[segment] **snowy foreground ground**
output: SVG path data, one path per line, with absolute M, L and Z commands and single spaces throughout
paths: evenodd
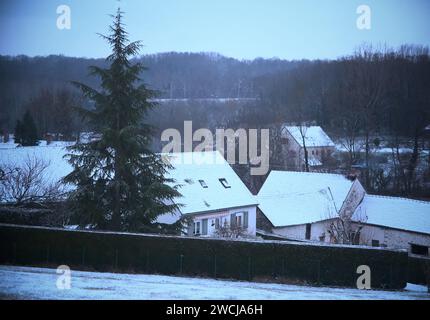
M 427 288 L 423 286 L 410 285 L 403 291 L 363 291 L 356 289 L 349 289 L 301 286 L 233 281 L 151 275 L 120 274 L 72 271 L 71 276 L 71 288 L 67 290 L 59 290 L 56 285 L 58 277 L 55 269 L 8 266 L 0 266 L 0 298 L 5 299 L 153 299 L 201 299 L 205 300 L 246 299 L 252 300 L 281 299 L 289 300 L 314 299 L 397 299 L 430 299 Z

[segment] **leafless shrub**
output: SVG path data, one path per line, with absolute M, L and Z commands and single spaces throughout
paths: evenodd
M 28 156 L 23 163 L 19 165 L 5 164 L 0 165 L 0 201 L 12 202 L 19 205 L 31 202 L 48 201 L 54 201 L 60 198 L 63 193 L 63 188 L 60 182 L 49 182 L 46 178 L 46 172 L 49 165 L 49 162 L 34 156 Z
M 241 226 L 235 225 L 236 224 L 231 225 L 226 222 L 224 224 L 219 226 L 214 233 L 215 237 L 228 238 L 243 238 L 248 237 L 248 235 L 245 228 Z
M 330 236 L 331 242 L 338 244 L 350 244 L 357 245 L 363 243 L 360 239 L 361 232 L 367 220 L 367 216 L 365 212 L 359 211 L 355 212 L 355 208 L 361 197 L 360 192 L 353 190 L 350 196 L 343 204 L 341 208 L 337 208 L 336 204 L 333 197 L 330 189 L 328 187 L 328 192 L 324 190 L 319 191 L 328 197 L 326 198 L 333 204 L 328 207 L 327 224 L 327 231 Z

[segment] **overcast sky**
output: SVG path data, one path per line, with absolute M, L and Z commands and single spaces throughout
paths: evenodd
M 295 59 L 335 58 L 352 53 L 355 47 L 364 42 L 379 44 L 383 43 L 394 47 L 406 43 L 430 45 L 430 1 L 426 0 L 264 0 L 123 0 L 119 2 L 115 0 L 0 0 L 0 54 L 16 55 L 23 54 L 32 56 L 54 54 L 84 57 L 104 57 L 110 52 L 106 44 L 96 33 L 105 33 L 111 21 L 109 14 L 114 13 L 119 4 L 125 13 L 125 21 L 132 40 L 142 40 L 145 45 L 141 54 L 171 51 L 192 52 L 216 52 L 236 58 L 252 59 L 257 57 Z M 58 30 L 56 8 L 63 3 L 71 8 L 71 30 Z M 359 30 L 356 25 L 358 5 L 367 4 L 371 10 L 371 30 Z

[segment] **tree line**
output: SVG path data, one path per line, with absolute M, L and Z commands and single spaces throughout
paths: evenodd
M 158 98 L 176 98 L 180 99 L 209 98 L 253 98 L 258 96 L 258 90 L 254 85 L 254 79 L 260 75 L 287 70 L 308 62 L 304 61 L 288 61 L 277 59 L 256 59 L 251 61 L 228 58 L 217 54 L 203 53 L 180 53 L 172 52 L 148 55 L 144 55 L 130 60 L 134 63 L 142 63 L 148 69 L 141 75 L 148 87 L 158 92 Z M 9 56 L 0 56 L 0 109 L 5 111 L 0 114 L 0 129 L 12 131 L 17 119 L 23 116 L 30 104 L 46 104 L 58 99 L 65 99 L 64 94 L 77 99 L 81 98 L 81 93 L 70 84 L 71 79 L 85 83 L 90 86 L 100 89 L 101 84 L 99 79 L 89 76 L 87 71 L 89 66 L 107 67 L 108 65 L 104 59 L 97 59 L 77 58 L 52 55 L 47 57 Z M 49 120 L 45 119 L 42 125 L 50 129 Z

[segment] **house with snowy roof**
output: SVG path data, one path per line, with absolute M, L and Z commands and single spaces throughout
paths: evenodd
M 189 235 L 211 236 L 215 234 L 220 227 L 234 226 L 246 235 L 255 236 L 256 232 L 256 213 L 257 201 L 221 154 L 216 152 L 197 152 L 162 154 L 174 167 L 168 170 L 167 176 L 175 180 L 174 185 L 180 185 L 179 191 L 183 196 L 174 200 L 183 205 L 178 212 L 161 216 L 156 220 L 160 223 L 170 224 L 174 223 L 184 215 L 191 217 L 193 222 L 185 232 Z M 47 182 L 56 182 L 71 172 L 72 168 L 64 157 L 66 144 L 53 143 L 49 145 L 44 144 L 34 147 L 18 148 L 11 142 L 9 147 L 5 147 L 0 154 L 0 163 L 8 164 L 23 165 L 29 156 L 34 156 L 49 162 L 47 169 L 48 174 L 45 178 Z M 68 226 L 72 228 L 77 226 Z
M 258 194 L 259 207 L 257 215 L 257 230 L 263 229 L 265 233 L 272 233 L 286 238 L 307 241 L 318 241 L 330 243 L 338 242 L 338 235 L 334 229 L 339 221 L 350 224 L 349 229 L 353 235 L 353 243 L 358 244 L 379 247 L 390 247 L 407 249 L 412 253 L 428 255 L 430 246 L 430 202 L 418 201 L 409 199 L 368 195 L 358 179 L 349 179 L 339 174 L 316 173 L 281 171 L 271 171 Z
M 329 159 L 335 150 L 335 144 L 320 126 L 293 126 L 283 125 L 281 132 L 282 150 L 284 155 L 285 165 L 289 168 L 297 170 L 304 170 L 305 166 L 305 150 L 307 151 L 309 168 L 317 168 L 323 166 L 325 160 Z
M 174 179 L 176 184 L 180 185 L 179 192 L 183 195 L 175 201 L 183 205 L 177 213 L 163 215 L 157 219 L 159 223 L 172 224 L 184 215 L 188 216 L 193 220 L 186 231 L 187 236 L 210 236 L 219 235 L 220 229 L 227 227 L 241 229 L 242 235 L 256 236 L 256 219 L 257 199 L 251 193 L 224 158 L 217 150 L 213 152 L 200 152 L 174 153 L 165 155 L 174 168 L 168 171 L 168 176 Z

